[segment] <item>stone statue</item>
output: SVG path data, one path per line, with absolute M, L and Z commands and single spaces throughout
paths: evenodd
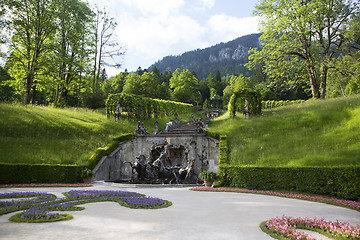
M 153 132 L 154 135 L 160 134 L 159 125 L 158 121 L 156 121 L 154 125 L 155 127 L 154 131 Z
M 194 116 L 192 113 L 192 117 L 188 122 L 188 124 L 194 124 L 196 122 L 194 118 Z
M 119 100 L 116 104 L 115 111 L 115 122 L 118 121 L 120 121 L 122 110 L 122 108 L 119 102 Z
M 138 122 L 137 126 L 135 130 L 135 135 L 137 136 L 141 136 L 149 134 L 146 132 L 147 128 L 145 127 L 143 122 L 138 121 Z
M 200 118 L 201 119 L 197 119 L 195 125 L 196 123 L 196 129 L 198 133 L 204 133 L 205 131 L 205 122 Z
M 176 125 L 180 125 L 181 123 L 179 119 L 178 121 L 178 115 L 176 112 L 174 116 L 175 118 L 175 120 L 173 121 Z
M 247 96 L 245 96 L 245 102 L 244 106 L 243 113 L 245 119 L 249 119 L 250 118 L 249 103 Z
M 166 123 L 165 132 L 169 132 L 173 126 L 173 121 L 171 120 L 170 122 Z
M 127 162 L 131 165 L 132 171 L 133 174 L 137 173 L 137 176 L 138 180 L 149 180 L 146 177 L 146 159 L 144 155 L 138 155 L 133 165 L 131 162 Z
M 192 160 L 193 161 L 189 161 L 187 166 L 184 168 L 180 168 L 179 171 L 179 181 L 184 182 L 188 181 L 193 182 L 194 180 L 194 176 L 196 177 L 195 180 L 196 181 L 197 179 L 194 168 L 194 163 L 196 163 Z

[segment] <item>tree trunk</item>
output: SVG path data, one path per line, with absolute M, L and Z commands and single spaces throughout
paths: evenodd
M 328 67 L 325 65 L 323 65 L 321 76 L 321 90 L 320 99 L 325 99 L 326 91 L 326 87 L 327 77 Z
M 60 84 L 58 82 L 56 89 L 55 97 L 54 102 L 54 107 L 56 107 L 58 102 L 59 96 L 59 88 Z
M 66 104 L 66 102 L 68 95 L 68 89 L 64 86 L 63 85 L 62 91 L 62 95 L 61 99 L 64 104 Z
M 36 85 L 37 81 L 34 81 L 32 88 L 32 101 L 31 102 L 34 106 L 36 102 L 36 95 L 37 91 L 36 87 L 38 87 Z
M 82 74 L 80 71 L 79 77 L 80 75 L 79 81 L 78 96 L 78 105 L 80 108 L 81 100 L 80 96 L 81 94 L 81 86 L 82 78 Z
M 309 78 L 312 91 L 313 99 L 314 100 L 319 99 L 320 97 L 319 86 L 317 82 L 317 77 L 316 72 L 314 68 L 315 67 L 309 66 L 308 69 Z
M 30 101 L 30 93 L 32 85 L 32 79 L 30 75 L 28 75 L 26 79 L 25 87 L 25 91 L 23 101 L 24 104 L 28 104 Z

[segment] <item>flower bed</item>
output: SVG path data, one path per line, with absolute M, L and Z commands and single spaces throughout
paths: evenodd
M 297 229 L 306 229 L 319 232 L 329 236 L 333 238 L 340 239 L 360 239 L 360 225 L 353 227 L 348 223 L 326 221 L 322 218 L 323 219 L 318 219 L 315 217 L 314 219 L 304 218 L 295 218 L 287 216 L 283 216 L 270 219 L 271 220 L 266 221 L 264 225 L 266 229 L 261 228 L 267 233 L 267 229 L 271 233 L 282 236 L 288 239 L 295 240 L 311 240 L 316 239 L 307 233 L 298 231 Z
M 360 202 L 353 201 L 334 198 L 330 198 L 319 196 L 312 196 L 303 194 L 287 193 L 283 193 L 270 191 L 254 190 L 245 189 L 227 188 L 222 188 L 202 187 L 194 187 L 190 190 L 203 191 L 228 192 L 250 193 L 255 194 L 261 194 L 281 197 L 292 198 L 304 200 L 314 201 L 324 203 L 340 206 L 350 208 L 355 210 L 360 211 Z
M 20 222 L 46 222 L 66 220 L 72 218 L 72 216 L 68 214 L 61 214 L 53 211 L 70 211 L 83 210 L 84 208 L 75 206 L 77 205 L 94 202 L 107 201 L 117 202 L 121 205 L 131 208 L 144 209 L 156 209 L 170 206 L 171 202 L 157 198 L 148 197 L 135 192 L 119 191 L 82 190 L 74 190 L 64 193 L 65 198 L 57 198 L 52 194 L 36 192 L 17 192 L 0 194 L 0 199 L 17 198 L 22 198 L 18 200 L 4 201 L 0 201 L 0 215 L 21 210 L 25 210 L 24 211 L 10 218 L 11 221 Z
M 23 187 L 89 187 L 92 185 L 90 184 L 79 183 L 75 184 L 36 184 L 30 183 L 32 184 L 8 184 L 0 185 L 0 188 L 6 188 Z

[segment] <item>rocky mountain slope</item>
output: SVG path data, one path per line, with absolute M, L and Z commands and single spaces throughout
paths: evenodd
M 260 34 L 253 34 L 249 35 L 246 35 L 225 43 L 220 43 L 211 47 L 203 49 L 199 49 L 187 52 L 177 56 L 168 56 L 150 66 L 148 69 L 149 72 L 155 65 L 159 70 L 161 72 L 167 70 L 172 72 L 178 68 L 183 69 L 188 69 L 195 72 L 200 80 L 207 78 L 210 72 L 214 73 L 219 70 L 222 76 L 229 74 L 241 73 L 248 77 L 251 74 L 244 65 L 248 62 L 248 51 L 252 48 L 260 48 L 260 42 L 259 40 Z

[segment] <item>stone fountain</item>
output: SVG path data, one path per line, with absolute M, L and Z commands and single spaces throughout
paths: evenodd
M 159 130 L 159 124 L 155 122 L 155 130 L 150 134 L 142 122 L 139 122 L 135 130 L 135 138 L 129 141 L 121 142 L 116 150 L 108 156 L 102 158 L 94 169 L 95 175 L 94 180 L 98 180 L 120 182 L 147 183 L 197 183 L 199 173 L 206 170 L 218 172 L 218 140 L 206 136 L 205 131 L 205 121 L 192 118 L 186 125 L 180 122 L 175 114 L 175 119 L 168 122 L 163 132 Z

